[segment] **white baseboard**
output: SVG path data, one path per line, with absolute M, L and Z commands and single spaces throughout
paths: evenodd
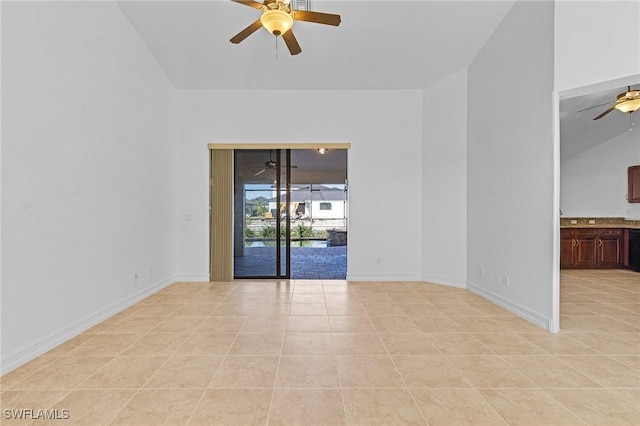
M 549 331 L 551 330 L 551 318 L 505 297 L 470 282 L 467 282 L 466 288 L 470 291 L 513 313 L 514 314 L 532 323 L 537 326 Z
M 415 275 L 388 275 L 388 276 L 377 274 L 367 275 L 369 274 L 351 274 L 347 273 L 346 279 L 349 281 L 379 281 L 383 282 L 394 281 L 422 281 L 422 277 Z
M 422 281 L 429 283 L 459 288 L 466 288 L 466 281 L 463 281 L 448 277 L 443 277 L 432 275 L 423 275 Z
M 3 375 L 28 362 L 76 336 L 147 297 L 174 283 L 176 280 L 174 276 L 170 276 L 147 287 L 121 300 L 82 318 L 45 336 L 42 337 L 31 343 L 8 354 L 4 357 L 0 358 L 0 375 Z

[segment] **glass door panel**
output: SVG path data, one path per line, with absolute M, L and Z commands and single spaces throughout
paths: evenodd
M 235 150 L 234 155 L 234 278 L 289 278 L 289 252 L 288 231 L 290 222 L 287 191 L 290 181 L 289 150 Z
M 291 182 L 290 150 L 281 150 L 280 155 L 278 160 L 282 166 L 280 169 L 280 177 L 278 181 L 280 200 L 279 201 L 280 209 L 279 222 L 280 220 L 279 235 L 280 256 L 279 259 L 279 277 L 290 278 L 290 257 L 291 241 L 290 237 L 291 213 L 291 190 L 290 192 Z

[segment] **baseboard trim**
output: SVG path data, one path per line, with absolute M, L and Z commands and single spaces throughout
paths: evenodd
M 150 295 L 155 293 L 172 284 L 176 281 L 175 276 L 170 276 L 147 287 L 129 296 L 102 309 L 42 337 L 31 343 L 8 354 L 4 357 L 0 357 L 0 375 L 3 375 L 15 369 L 76 336 L 114 315 L 129 307 Z
M 473 293 L 482 297 L 503 308 L 543 329 L 550 331 L 552 322 L 551 318 L 510 299 L 481 287 L 471 282 L 467 282 L 466 288 Z
M 378 274 L 371 275 L 363 274 L 351 274 L 347 273 L 346 279 L 349 281 L 379 281 L 383 282 L 394 281 L 422 281 L 422 277 L 415 275 L 391 275 L 387 276 Z
M 421 280 L 427 283 L 435 284 L 452 287 L 461 288 L 466 288 L 466 281 L 462 281 L 451 278 L 443 277 L 432 275 L 424 275 Z

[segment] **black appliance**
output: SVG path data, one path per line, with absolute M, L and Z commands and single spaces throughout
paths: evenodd
M 629 229 L 629 269 L 640 272 L 640 229 Z

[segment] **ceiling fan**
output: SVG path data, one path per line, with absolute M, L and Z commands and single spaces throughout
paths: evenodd
M 269 156 L 269 161 L 264 162 L 264 168 L 261 169 L 261 170 L 254 174 L 254 176 L 258 176 L 265 172 L 276 169 L 277 163 L 272 158 L 272 152 L 270 149 Z M 289 166 L 292 168 L 297 168 L 297 166 L 293 165 Z
M 292 10 L 289 4 L 291 0 L 265 0 L 261 3 L 251 0 L 231 0 L 233 1 L 262 11 L 261 17 L 229 40 L 236 45 L 241 42 L 260 28 L 263 27 L 276 36 L 282 36 L 288 48 L 291 55 L 297 55 L 302 51 L 293 33 L 292 28 L 294 21 L 304 21 L 334 26 L 338 26 L 341 21 L 340 15 L 317 12 L 298 10 Z
M 578 111 L 580 112 L 606 105 L 613 103 L 608 109 L 604 111 L 592 120 L 597 120 L 602 118 L 609 113 L 616 109 L 623 112 L 631 114 L 640 108 L 640 90 L 632 90 L 629 85 L 626 92 L 618 94 L 615 101 L 606 102 L 606 103 L 594 106 Z

